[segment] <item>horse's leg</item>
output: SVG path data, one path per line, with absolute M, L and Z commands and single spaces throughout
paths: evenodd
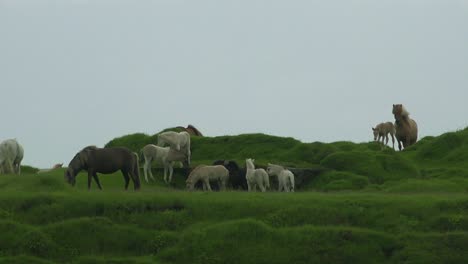
M 249 181 L 247 181 L 248 192 L 251 192 L 251 186 Z
M 145 181 L 148 182 L 147 171 L 148 171 L 148 167 L 150 167 L 150 162 L 149 162 L 147 157 L 145 155 L 145 163 L 143 168 L 144 170 Z
M 403 150 L 402 149 L 401 142 L 401 140 L 397 139 L 399 151 Z
M 93 176 L 93 173 L 95 173 L 91 170 L 89 170 L 88 173 L 88 190 L 90 190 L 91 186 L 91 180 Z
M 394 134 L 391 134 L 392 142 L 392 146 L 394 150 L 395 148 L 395 139 Z
M 100 184 L 98 176 L 97 175 L 95 171 L 93 174 L 93 177 L 99 189 L 102 190 L 101 184 Z
M 168 163 L 165 161 L 164 162 L 164 179 L 165 183 L 168 183 L 167 180 Z
M 212 191 L 209 181 L 208 177 L 205 181 L 205 182 L 207 186 L 208 191 L 211 192 Z
M 122 173 L 125 181 L 125 190 L 127 190 L 129 185 L 130 179 L 130 178 L 127 171 L 121 170 Z
M 173 162 L 169 162 L 169 184 L 172 180 L 173 172 Z
M 388 135 L 387 133 L 385 136 L 386 143 L 384 144 L 387 145 L 389 140 Z

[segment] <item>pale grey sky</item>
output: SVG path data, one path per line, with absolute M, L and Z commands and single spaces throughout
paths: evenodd
M 25 164 L 46 168 L 58 162 L 68 163 L 75 153 L 85 146 L 92 144 L 102 146 L 114 137 L 137 132 L 152 134 L 168 127 L 193 124 L 208 136 L 231 135 L 256 132 L 297 138 L 305 142 L 346 140 L 360 142 L 372 140 L 371 126 L 383 121 L 392 121 L 391 104 L 403 102 L 419 125 L 420 136 L 436 135 L 468 126 L 468 0 L 330 0 L 314 1 L 238 0 L 234 1 L 206 0 L 150 0 L 133 1 L 99 0 L 93 1 L 0 0 L 0 112 L 3 116 L 0 139 L 17 138 L 25 149 Z

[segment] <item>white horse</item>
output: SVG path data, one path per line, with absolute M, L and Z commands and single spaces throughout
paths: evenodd
M 269 179 L 267 172 L 263 169 L 255 169 L 254 161 L 256 160 L 252 159 L 246 159 L 246 178 L 248 187 L 248 191 L 256 191 L 256 187 L 258 186 L 262 192 L 265 192 L 267 188 L 270 188 Z
M 204 165 L 200 165 L 194 169 L 189 175 L 186 181 L 186 185 L 189 190 L 193 190 L 196 183 L 201 180 L 203 184 L 203 191 L 209 190 L 207 191 L 212 191 L 209 181 L 217 181 L 220 185 L 220 190 L 226 190 L 227 182 L 229 178 L 229 172 L 224 166 L 220 165 L 214 165 L 210 166 Z
M 0 173 L 14 173 L 20 176 L 21 172 L 21 162 L 24 156 L 24 150 L 22 146 L 18 143 L 16 139 L 8 139 L 0 143 Z
M 161 147 L 162 147 L 167 144 L 168 145 L 173 149 L 180 151 L 186 155 L 187 157 L 188 164 L 190 165 L 191 155 L 190 145 L 191 145 L 190 139 L 190 135 L 188 132 L 184 131 L 179 133 L 177 132 L 172 131 L 168 131 L 162 133 L 158 135 L 158 141 L 157 145 Z
M 277 176 L 278 178 L 278 190 L 280 193 L 283 189 L 286 192 L 294 192 L 295 185 L 294 174 L 289 170 L 279 165 L 272 164 L 268 164 L 267 171 L 268 174 L 272 176 Z
M 184 153 L 177 151 L 173 150 L 169 147 L 161 147 L 151 144 L 149 144 L 142 148 L 141 152 L 143 155 L 145 160 L 144 169 L 144 173 L 146 182 L 148 182 L 147 172 L 149 172 L 151 179 L 155 180 L 152 174 L 151 169 L 151 165 L 153 161 L 156 161 L 162 163 L 164 167 L 164 180 L 166 183 L 170 183 L 172 179 L 173 171 L 173 161 L 185 161 L 187 158 Z M 167 172 L 169 169 L 169 178 L 167 178 Z

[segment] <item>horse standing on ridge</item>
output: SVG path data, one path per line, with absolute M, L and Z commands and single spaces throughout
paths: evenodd
M 389 140 L 388 136 L 389 134 L 391 135 L 393 148 L 394 148 L 395 138 L 395 133 L 396 133 L 394 125 L 392 122 L 384 122 L 386 123 L 381 123 L 377 125 L 378 126 L 372 128 L 374 137 L 374 141 L 380 142 L 385 145 L 387 145 Z
M 203 184 L 203 191 L 209 190 L 207 191 L 212 191 L 210 184 L 210 181 L 218 181 L 221 190 L 226 190 L 226 186 L 228 181 L 229 176 L 229 172 L 224 166 L 220 165 L 206 166 L 208 165 L 200 165 L 193 170 L 189 175 L 186 181 L 186 185 L 189 190 L 194 190 L 195 184 L 201 180 Z
M 248 191 L 256 191 L 256 187 L 258 186 L 262 192 L 265 192 L 267 188 L 270 188 L 269 179 L 269 177 L 267 173 L 264 169 L 255 169 L 254 161 L 256 161 L 253 159 L 246 159 L 246 178 L 248 187 Z
M 20 176 L 21 172 L 21 162 L 24 156 L 24 150 L 22 146 L 18 143 L 16 139 L 8 139 L 0 142 L 0 173 L 14 173 Z
M 125 184 L 125 189 L 127 191 L 130 179 L 132 179 L 134 185 L 134 189 L 136 190 L 140 189 L 139 161 L 137 154 L 124 147 L 102 148 L 98 148 L 94 146 L 88 146 L 76 154 L 69 164 L 66 172 L 65 170 L 65 180 L 73 186 L 75 186 L 77 174 L 82 170 L 86 170 L 88 173 L 88 191 L 91 187 L 91 180 L 93 177 L 100 190 L 102 189 L 97 173 L 110 174 L 120 170 L 124 176 Z
M 191 140 L 190 135 L 188 132 L 184 131 L 179 133 L 177 132 L 172 131 L 169 131 L 161 133 L 158 136 L 158 141 L 157 146 L 162 147 L 163 147 L 167 144 L 168 145 L 173 149 L 177 151 L 181 151 L 183 153 L 187 156 L 187 164 L 190 165 L 191 157 L 191 151 L 190 149 L 191 145 L 190 138 Z
M 267 171 L 268 175 L 275 176 L 275 174 L 278 178 L 278 192 L 280 192 L 283 190 L 286 192 L 294 192 L 295 184 L 294 178 L 294 174 L 289 170 L 284 168 L 283 166 L 272 164 L 268 164 Z
M 148 178 L 147 176 L 149 172 L 151 179 L 155 180 L 152 173 L 151 169 L 151 165 L 153 161 L 161 162 L 164 167 L 164 181 L 169 184 L 172 180 L 173 170 L 173 162 L 176 161 L 187 162 L 187 157 L 184 153 L 174 150 L 169 147 L 163 147 L 157 146 L 153 144 L 148 144 L 142 148 L 141 152 L 145 160 L 144 169 L 144 174 L 146 182 L 148 182 Z M 167 178 L 167 171 L 169 171 L 169 178 Z
M 396 137 L 398 144 L 399 150 L 402 151 L 402 144 L 404 149 L 416 143 L 418 135 L 418 128 L 417 124 L 414 119 L 409 118 L 409 113 L 402 104 L 393 104 L 393 108 L 392 112 L 395 118 L 395 125 Z

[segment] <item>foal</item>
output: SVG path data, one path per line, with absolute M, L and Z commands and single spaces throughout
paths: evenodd
M 382 123 L 378 124 L 375 128 L 372 128 L 374 136 L 374 141 L 380 142 L 381 140 L 382 144 L 387 145 L 389 140 L 388 135 L 389 134 L 391 135 L 393 148 L 394 148 L 395 140 L 395 128 L 393 123 L 391 122 L 384 122 L 386 123 Z M 384 142 L 385 139 L 385 144 Z

